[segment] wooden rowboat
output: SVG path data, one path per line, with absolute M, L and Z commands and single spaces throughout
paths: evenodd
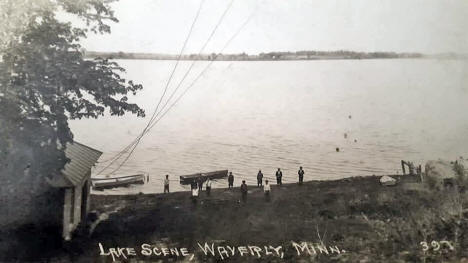
M 134 175 L 124 176 L 119 177 L 105 178 L 92 178 L 92 183 L 93 189 L 98 190 L 103 190 L 101 189 L 120 187 L 127 186 L 133 184 L 144 184 L 146 178 L 145 174 L 138 174 Z
M 228 170 L 219 170 L 221 171 L 216 171 L 204 173 L 199 173 L 187 175 L 180 176 L 180 184 L 185 185 L 187 185 L 193 182 L 193 181 L 197 181 L 200 176 L 201 176 L 203 181 L 206 181 L 208 178 L 213 179 L 220 179 L 228 176 Z

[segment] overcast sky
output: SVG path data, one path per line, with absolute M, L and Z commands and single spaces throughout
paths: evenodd
M 447 52 L 468 53 L 468 0 L 282 0 L 234 0 L 232 7 L 207 48 L 205 52 L 217 52 L 253 12 L 253 17 L 224 53 L 233 53 L 246 52 L 251 54 L 272 51 L 327 50 L 383 51 L 435 53 Z M 178 53 L 188 32 L 201 0 L 121 0 L 113 4 L 116 16 L 121 22 L 112 25 L 112 33 L 108 35 L 90 35 L 88 39 L 83 41 L 83 45 L 87 50 L 166 53 Z M 197 53 L 231 0 L 205 0 L 200 16 L 187 47 L 187 53 Z

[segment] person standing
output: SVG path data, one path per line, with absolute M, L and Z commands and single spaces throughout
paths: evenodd
M 197 185 L 197 183 L 194 179 L 194 181 L 192 181 L 191 186 L 191 198 L 193 203 L 196 204 L 198 198 L 199 192 Z
M 166 175 L 166 178 L 164 180 L 164 193 L 167 193 L 165 192 L 169 193 L 169 175 Z
M 195 180 L 191 181 L 190 184 L 191 190 L 195 189 L 196 187 L 197 189 L 197 184 Z
M 303 166 L 301 166 L 298 171 L 299 181 L 299 185 L 302 185 L 304 177 L 304 171 L 302 167 Z
M 211 181 L 209 177 L 206 182 L 206 190 L 207 196 L 210 196 L 211 186 Z
M 204 184 L 203 179 L 201 175 L 198 177 L 197 183 L 198 185 L 198 189 L 200 193 L 202 192 L 203 184 L 203 182 Z
M 234 177 L 232 173 L 233 172 L 230 172 L 228 178 L 228 188 L 232 188 L 233 186 L 234 181 Z
M 245 202 L 246 202 L 247 194 L 248 191 L 247 186 L 245 180 L 243 180 L 240 188 L 242 196 L 242 201 Z
M 268 180 L 266 180 L 265 183 L 264 187 L 263 185 L 264 191 L 264 193 L 266 201 L 269 202 L 270 200 L 270 194 L 271 188 Z
M 262 181 L 263 177 L 263 173 L 261 171 L 260 169 L 257 175 L 257 186 L 259 187 L 263 185 Z
M 279 167 L 276 173 L 277 185 L 280 185 L 281 187 L 282 183 L 282 172 Z

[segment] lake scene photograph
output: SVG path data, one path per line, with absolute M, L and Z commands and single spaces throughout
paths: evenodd
M 463 1 L 417 0 L 292 1 L 268 0 L 139 0 L 0 0 L 0 249 L 0 262 L 464 262 L 468 262 L 468 37 L 468 4 Z

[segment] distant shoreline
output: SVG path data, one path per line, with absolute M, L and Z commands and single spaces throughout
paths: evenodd
M 192 60 L 209 61 L 215 60 L 218 61 L 286 61 L 309 60 L 337 60 L 352 59 L 356 60 L 367 59 L 386 59 L 409 58 L 429 58 L 434 57 L 416 53 L 375 52 L 334 51 L 309 51 L 287 52 L 275 52 L 263 53 L 252 55 L 244 53 L 238 54 L 190 54 L 181 56 L 169 54 L 145 53 L 123 52 L 107 52 L 85 51 L 84 53 L 86 58 L 126 59 L 141 60 L 183 60 L 194 61 Z M 445 54 L 436 56 L 439 58 L 456 58 L 457 56 L 453 54 Z

